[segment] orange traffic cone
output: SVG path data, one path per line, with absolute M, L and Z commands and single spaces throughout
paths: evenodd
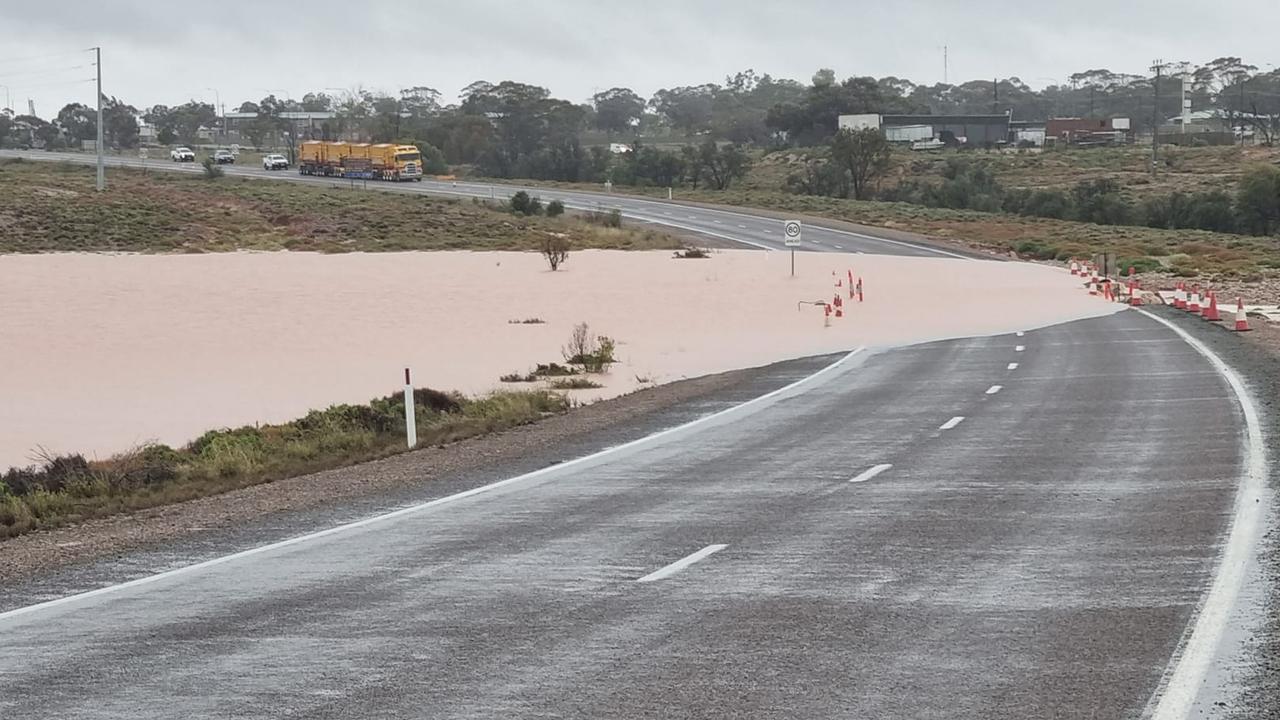
M 1242 299 L 1238 298 L 1238 303 L 1235 318 L 1235 331 L 1248 331 L 1251 329 L 1248 324 L 1247 317 L 1243 306 Z
M 1210 291 L 1209 296 L 1209 303 L 1202 314 L 1202 318 L 1208 321 L 1215 322 L 1221 321 L 1220 315 L 1216 299 L 1216 293 Z
M 1076 276 L 1080 275 L 1080 268 L 1079 263 L 1074 260 L 1072 260 L 1070 264 L 1070 271 L 1071 275 Z
M 1135 280 L 1130 282 L 1129 291 L 1129 304 L 1132 306 L 1142 306 L 1143 303 L 1140 292 L 1140 284 Z
M 1176 286 L 1174 292 L 1174 307 L 1177 309 L 1186 309 L 1185 288 L 1184 283 L 1180 282 Z
M 1197 314 L 1200 312 L 1200 296 L 1198 287 L 1194 287 L 1191 292 L 1186 308 L 1190 313 Z

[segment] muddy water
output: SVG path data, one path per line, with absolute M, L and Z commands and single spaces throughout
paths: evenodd
M 585 400 L 632 390 L 643 380 L 663 381 L 855 346 L 1004 331 L 1108 312 L 1110 308 L 1079 292 L 1065 273 L 1021 264 L 814 254 L 800 257 L 798 278 L 789 278 L 785 253 L 724 252 L 708 260 L 673 260 L 668 253 L 576 252 L 561 272 L 550 273 L 537 255 L 513 253 L 350 254 L 252 253 L 179 256 L 87 255 L 0 256 L 0 467 L 26 463 L 37 448 L 102 456 L 151 440 L 178 445 L 213 427 L 286 420 L 334 402 L 357 402 L 398 390 L 404 366 L 414 367 L 416 384 L 476 393 L 499 386 L 498 376 L 562 358 L 560 350 L 574 323 L 584 321 L 619 340 L 619 362 L 602 389 L 578 392 Z M 814 307 L 797 310 L 796 301 L 830 298 L 833 273 L 851 270 L 866 277 L 868 301 L 828 329 Z M 539 317 L 545 324 L 517 325 L 508 320 Z

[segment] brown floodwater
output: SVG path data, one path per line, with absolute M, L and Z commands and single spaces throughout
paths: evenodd
M 477 393 L 500 387 L 499 375 L 529 370 L 536 362 L 562 361 L 561 347 L 578 321 L 619 340 L 619 360 L 601 390 L 577 391 L 583 401 L 629 391 L 646 381 L 660 382 L 840 349 L 1009 331 L 1110 312 L 1114 308 L 1084 294 L 1065 272 L 1027 264 L 809 253 L 798 257 L 798 277 L 790 278 L 786 254 L 728 250 L 706 260 L 673 260 L 669 253 L 575 252 L 560 272 L 551 273 L 537 254 L 465 252 L 323 255 L 300 253 L 243 253 L 196 255 L 49 254 L 0 256 L 0 468 L 29 462 L 39 448 L 101 457 L 151 440 L 180 445 L 210 428 L 290 419 L 336 402 L 360 402 L 399 390 L 404 366 L 413 367 L 417 385 Z M 820 310 L 796 301 L 831 299 L 834 273 L 845 277 L 850 270 L 866 280 L 866 302 L 826 328 Z M 511 324 L 524 318 L 540 318 L 544 324 Z

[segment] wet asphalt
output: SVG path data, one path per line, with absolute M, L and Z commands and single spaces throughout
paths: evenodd
M 1125 313 L 1009 335 L 862 352 L 802 385 L 719 418 L 585 461 L 548 464 L 732 405 L 728 397 L 660 419 L 511 467 L 440 483 L 426 494 L 385 500 L 383 509 L 430 500 L 540 467 L 539 475 L 357 527 L 50 607 L 0 616 L 0 718 L 228 717 L 383 718 L 1141 718 L 1211 578 L 1243 463 L 1238 404 L 1220 374 L 1170 330 L 1135 312 Z M 344 516 L 303 515 L 162 552 L 128 555 L 5 591 L 0 611 L 244 549 L 360 516 L 354 507 Z M 775 390 L 831 361 L 827 357 L 760 376 L 754 391 Z

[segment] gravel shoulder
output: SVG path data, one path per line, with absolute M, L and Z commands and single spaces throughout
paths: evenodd
M 0 544 L 0 611 L 195 562 L 418 503 L 561 462 L 649 434 L 754 398 L 808 375 L 835 360 L 839 355 L 813 357 L 673 382 L 593 404 L 527 426 L 442 446 L 425 448 L 376 461 L 260 485 L 197 500 L 20 536 Z

